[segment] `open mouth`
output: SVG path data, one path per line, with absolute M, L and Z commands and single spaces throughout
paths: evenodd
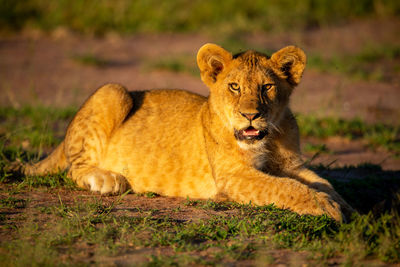
M 260 140 L 264 138 L 268 133 L 268 131 L 267 130 L 263 130 L 263 131 L 255 129 L 253 126 L 249 126 L 248 128 L 240 130 L 235 130 L 235 135 L 236 139 L 241 140 L 250 140 L 248 141 L 255 140 Z

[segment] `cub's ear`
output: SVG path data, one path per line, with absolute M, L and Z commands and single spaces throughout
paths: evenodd
M 288 46 L 283 48 L 272 55 L 270 61 L 272 62 L 272 66 L 278 76 L 282 78 L 287 80 L 290 84 L 294 85 L 298 85 L 301 79 L 306 63 L 306 56 L 303 50 L 297 47 L 293 46 Z
M 197 54 L 197 63 L 201 73 L 201 78 L 204 83 L 209 86 L 216 82 L 218 74 L 220 74 L 228 65 L 232 59 L 232 54 L 227 51 L 221 47 L 217 45 L 213 44 L 204 44 L 199 50 Z

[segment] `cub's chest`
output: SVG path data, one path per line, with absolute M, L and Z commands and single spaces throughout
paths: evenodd
M 281 176 L 283 172 L 286 159 L 279 151 L 279 149 L 274 145 L 267 145 L 262 149 L 245 151 L 242 155 L 247 159 L 248 163 L 257 169 L 261 171 L 272 175 Z

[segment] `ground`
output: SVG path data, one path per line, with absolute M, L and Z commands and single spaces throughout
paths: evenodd
M 265 52 L 274 51 L 286 45 L 294 44 L 304 49 L 310 60 L 302 82 L 293 94 L 291 105 L 296 115 L 317 118 L 336 117 L 350 120 L 357 118 L 368 124 L 386 123 L 384 127 L 400 127 L 400 19 L 358 21 L 344 25 L 293 33 L 267 34 L 222 37 L 188 34 L 139 35 L 122 37 L 111 33 L 102 38 L 82 37 L 61 28 L 48 35 L 32 31 L 0 39 L 0 105 L 18 108 L 26 106 L 78 107 L 97 88 L 108 82 L 122 83 L 130 90 L 157 88 L 182 88 L 204 95 L 208 94 L 207 88 L 201 83 L 195 63 L 196 52 L 205 42 L 215 42 L 234 52 L 252 48 Z M 320 225 L 325 230 L 334 228 L 329 220 L 317 223 L 298 237 L 296 230 L 290 230 L 300 219 L 289 213 L 282 214 L 275 210 L 253 210 L 247 207 L 149 195 L 128 194 L 123 197 L 103 197 L 76 189 L 67 181 L 58 184 L 49 177 L 38 183 L 23 177 L 2 177 L 0 185 L 0 239 L 3 245 L 0 249 L 0 260 L 8 253 L 7 265 L 14 259 L 20 266 L 30 262 L 30 257 L 43 264 L 56 264 L 51 255 L 58 255 L 59 262 L 119 266 L 137 262 L 150 265 L 187 264 L 204 265 L 213 264 L 249 266 L 269 264 L 274 266 L 291 265 L 324 265 L 359 264 L 386 265 L 393 261 L 385 259 L 390 252 L 377 252 L 369 242 L 359 244 L 371 248 L 371 252 L 361 256 L 355 245 L 329 251 L 316 245 L 319 240 L 327 240 L 315 233 Z M 398 149 L 388 149 L 389 146 L 372 145 L 368 138 L 360 137 L 356 134 L 350 138 L 344 135 L 324 137 L 302 134 L 302 147 L 305 159 L 321 175 L 330 179 L 340 194 L 363 215 L 371 211 L 378 217 L 397 206 L 396 195 L 400 186 L 400 161 Z M 260 217 L 271 225 L 258 225 L 255 218 L 274 214 L 294 221 L 283 226 L 270 218 Z M 238 222 L 233 222 L 236 216 L 252 225 L 244 235 Z M 22 148 L 31 151 L 37 150 L 30 140 L 20 141 Z M 55 126 L 58 130 L 56 136 L 60 141 L 69 119 L 62 124 Z M 313 241 L 314 247 L 299 245 L 301 238 Z M 213 235 L 205 231 L 203 238 L 194 234 L 209 226 Z M 46 253 L 39 249 L 50 245 L 56 248 Z M 399 145 L 398 129 L 391 143 Z M 270 233 L 271 239 L 258 239 L 260 234 Z M 5 138 L 11 134 L 0 128 L 0 137 Z M 186 229 L 193 230 L 187 237 L 178 234 Z M 46 232 L 54 234 L 53 238 L 42 239 Z M 11 119 L 6 114 L 0 121 L 4 123 Z M 396 239 L 391 243 L 400 248 L 400 241 Z M 52 146 L 41 147 L 47 154 Z M 56 234 L 54 226 L 65 229 Z M 27 244 L 38 244 L 35 250 Z M 347 232 L 343 227 L 337 231 Z M 340 240 L 335 235 L 332 240 Z

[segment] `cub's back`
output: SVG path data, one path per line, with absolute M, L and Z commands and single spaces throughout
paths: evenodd
M 205 150 L 204 139 L 201 122 L 201 109 L 207 98 L 186 91 L 174 90 L 153 90 L 155 91 L 132 92 L 135 107 L 122 126 L 112 135 L 105 160 L 101 164 L 102 168 L 121 173 L 128 179 L 136 192 L 151 191 L 172 196 L 212 197 L 215 190 L 208 160 Z
M 177 126 L 169 125 L 169 122 L 177 122 L 181 121 L 183 123 L 187 122 L 192 125 L 191 121 L 196 117 L 200 110 L 202 105 L 206 102 L 207 98 L 196 94 L 181 90 L 154 90 L 150 91 L 130 92 L 134 100 L 134 108 L 124 126 L 131 127 L 131 124 L 136 124 L 137 121 L 146 122 L 149 127 L 155 126 L 165 122 L 165 127 L 172 126 L 174 128 Z

